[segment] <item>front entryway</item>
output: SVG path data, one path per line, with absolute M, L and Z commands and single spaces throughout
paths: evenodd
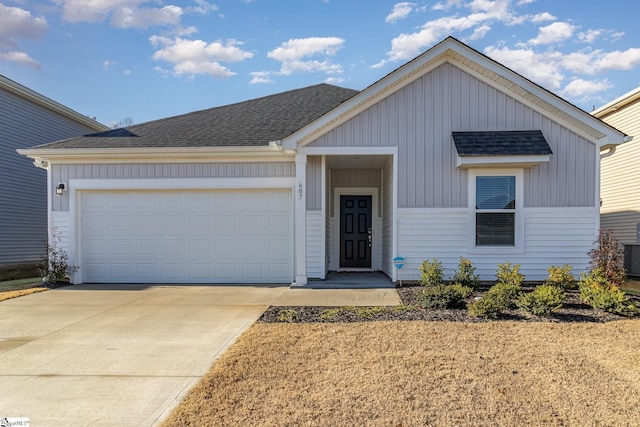
M 372 196 L 363 196 L 341 195 L 340 198 L 340 268 L 371 268 L 372 226 Z

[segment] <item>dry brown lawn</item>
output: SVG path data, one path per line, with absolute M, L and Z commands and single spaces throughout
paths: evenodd
M 0 301 L 2 301 L 23 296 L 48 290 L 48 288 L 44 287 L 36 287 L 38 288 L 33 288 L 9 291 L 0 292 Z
M 640 426 L 640 320 L 625 320 L 600 324 L 572 323 L 536 323 L 503 321 L 483 323 L 437 322 L 386 322 L 323 324 L 254 324 L 220 359 L 166 422 L 168 426 L 502 426 Z

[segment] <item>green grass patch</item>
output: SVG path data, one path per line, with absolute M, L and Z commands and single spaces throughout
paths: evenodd
M 23 279 L 4 281 L 0 282 L 0 292 L 6 292 L 34 288 L 42 286 L 42 279 L 38 277 L 34 278 Z

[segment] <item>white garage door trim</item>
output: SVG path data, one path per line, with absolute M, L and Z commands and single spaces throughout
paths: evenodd
M 92 276 L 90 263 L 96 260 L 83 259 L 83 246 L 88 244 L 82 233 L 82 222 L 83 198 L 94 192 L 81 190 L 129 190 L 121 194 L 136 194 L 138 189 L 150 194 L 190 194 L 189 190 L 202 194 L 228 194 L 252 195 L 255 203 L 255 196 L 267 190 L 268 194 L 278 194 L 280 200 L 287 199 L 281 207 L 270 205 L 274 213 L 265 212 L 257 220 L 265 227 L 251 230 L 250 235 L 238 236 L 245 241 L 244 246 L 255 249 L 242 256 L 242 250 L 236 253 L 235 266 L 230 266 L 231 253 L 227 258 L 219 257 L 219 263 L 212 262 L 207 272 L 201 258 L 194 261 L 191 266 L 184 265 L 185 258 L 175 255 L 182 260 L 173 264 L 166 262 L 164 268 L 167 274 L 163 275 L 156 274 L 156 278 L 141 278 L 132 273 L 117 274 L 117 278 L 112 277 L 101 280 L 107 282 L 126 282 L 130 281 L 168 283 L 291 283 L 294 267 L 293 236 L 293 201 L 292 190 L 293 178 L 231 179 L 215 179 L 136 180 L 69 180 L 72 211 L 72 223 L 76 224 L 72 239 L 76 244 L 76 258 L 81 268 L 80 276 L 83 281 L 98 281 Z M 278 223 L 281 228 L 286 223 L 287 230 L 278 229 L 279 237 L 270 242 L 267 223 Z M 256 256 L 256 251 L 262 245 L 277 245 L 266 249 L 262 256 Z M 242 206 L 234 214 L 238 221 L 243 222 Z M 270 188 L 254 188 L 257 181 Z M 185 248 L 188 235 L 178 244 Z M 189 213 L 185 212 L 186 216 L 180 220 L 189 223 Z M 256 216 L 252 215 L 251 223 L 256 223 Z M 236 249 L 240 248 L 241 243 L 237 243 Z M 201 219 L 207 215 L 197 215 Z M 272 257 L 271 250 L 276 254 Z M 125 271 L 127 266 L 121 266 Z M 178 192 L 174 190 L 186 190 Z

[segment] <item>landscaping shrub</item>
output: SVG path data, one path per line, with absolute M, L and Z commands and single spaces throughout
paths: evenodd
M 68 254 L 63 250 L 59 248 L 62 239 L 55 229 L 52 229 L 51 239 L 46 244 L 47 255 L 41 261 L 38 266 L 38 271 L 44 283 L 48 285 L 54 285 L 62 283 L 69 279 L 71 275 L 77 271 L 79 267 L 69 265 Z
M 464 307 L 464 300 L 473 294 L 473 289 L 470 287 L 459 285 L 448 285 L 441 284 L 432 286 L 425 287 L 419 295 L 421 301 L 421 305 L 425 308 L 437 309 L 454 308 L 460 308 Z
M 283 310 L 279 310 L 277 316 L 277 320 L 281 322 L 293 322 L 297 317 L 297 311 L 294 309 L 281 309 Z
M 499 282 L 494 285 L 479 299 L 468 305 L 469 312 L 472 316 L 491 318 L 495 318 L 506 310 L 515 307 L 515 302 L 521 292 L 521 288 L 520 284 Z M 517 268 L 514 270 L 517 272 Z
M 626 276 L 623 264 L 623 258 L 624 256 L 623 247 L 617 239 L 615 239 L 611 230 L 607 232 L 600 231 L 598 239 L 594 243 L 596 247 L 589 251 L 590 262 L 591 270 L 598 268 L 602 269 L 608 280 L 612 285 L 621 286 L 626 282 Z
M 429 286 L 440 285 L 443 281 L 443 277 L 444 269 L 441 262 L 434 258 L 430 261 L 426 260 L 421 263 L 420 270 L 421 273 L 420 278 L 420 282 L 422 285 Z
M 560 308 L 563 304 L 566 295 L 564 290 L 557 286 L 549 285 L 542 285 L 536 287 L 533 291 L 520 297 L 517 302 L 518 307 L 529 313 L 539 316 L 546 316 Z
M 632 316 L 638 314 L 640 310 L 625 294 L 618 286 L 610 282 L 606 272 L 601 268 L 597 267 L 588 274 L 583 273 L 579 282 L 580 295 L 581 301 L 594 307 L 605 311 L 625 316 Z
M 474 288 L 480 284 L 480 279 L 479 275 L 475 274 L 476 268 L 473 266 L 471 261 L 463 257 L 461 257 L 457 268 L 452 279 L 453 283 Z
M 497 281 L 498 283 L 509 284 L 520 286 L 524 282 L 525 278 L 524 274 L 519 273 L 520 264 L 511 265 L 510 261 L 503 264 L 499 264 L 496 273 Z
M 575 278 L 573 275 L 571 265 L 565 264 L 561 266 L 557 266 L 551 265 L 547 270 L 549 274 L 545 282 L 546 285 L 554 286 L 563 290 L 575 289 L 577 286 Z

